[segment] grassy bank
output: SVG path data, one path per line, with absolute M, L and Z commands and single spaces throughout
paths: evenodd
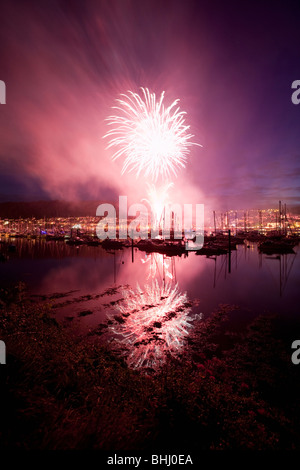
M 57 322 L 47 302 L 38 303 L 30 301 L 21 285 L 12 290 L 2 290 L 0 296 L 0 339 L 5 340 L 7 351 L 7 364 L 1 367 L 1 397 L 0 448 L 37 449 L 169 450 L 248 449 L 300 449 L 299 417 L 300 368 L 291 363 L 291 348 L 291 328 L 276 317 L 259 317 L 242 332 L 231 332 L 230 309 L 223 306 L 209 318 L 200 322 L 189 340 L 189 347 L 181 358 L 171 358 L 162 370 L 148 375 L 128 369 L 124 361 L 107 348 L 77 336 Z

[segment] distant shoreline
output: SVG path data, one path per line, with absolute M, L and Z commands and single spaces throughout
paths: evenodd
M 29 218 L 33 217 L 37 218 L 52 217 L 74 217 L 95 216 L 97 207 L 100 204 L 109 202 L 118 208 L 118 199 L 114 200 L 102 200 L 73 201 L 56 200 L 24 201 L 10 201 L 0 202 L 0 218 L 9 218 L 14 219 L 19 218 Z M 226 211 L 253 211 L 273 209 L 273 210 L 278 208 L 277 204 L 274 204 L 269 207 L 260 208 L 254 207 L 250 209 L 238 208 L 233 208 Z M 288 204 L 288 209 L 291 214 L 296 215 L 300 215 L 300 205 Z M 224 209 L 216 207 L 215 210 L 220 211 L 224 211 Z M 210 207 L 205 213 L 211 212 Z

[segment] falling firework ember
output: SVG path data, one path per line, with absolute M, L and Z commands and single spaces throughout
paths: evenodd
M 129 366 L 133 368 L 148 368 L 155 369 L 165 363 L 167 356 L 180 353 L 184 346 L 187 335 L 192 327 L 191 304 L 188 300 L 186 293 L 179 293 L 177 285 L 173 287 L 169 284 L 161 288 L 156 280 L 151 285 L 147 285 L 143 291 L 138 285 L 136 290 L 128 289 L 123 292 L 123 301 L 118 304 L 117 308 L 119 315 L 111 318 L 110 332 L 117 338 L 117 344 L 123 351 Z
M 164 97 L 164 91 L 156 102 L 156 95 L 145 88 L 141 88 L 143 97 L 130 91 L 128 95 L 122 94 L 123 99 L 118 99 L 119 106 L 113 107 L 121 114 L 110 116 L 107 120 L 111 128 L 104 137 L 110 138 L 109 148 L 114 146 L 118 149 L 113 156 L 113 160 L 124 157 L 122 172 L 134 172 L 138 178 L 143 172 L 145 177 L 151 177 L 152 181 L 157 181 L 159 177 L 168 178 L 172 174 L 176 176 L 178 168 L 184 168 L 191 145 L 200 145 L 191 142 L 192 135 L 188 133 L 189 126 L 185 125 L 185 112 L 179 110 L 177 98 L 170 106 L 165 107 L 163 103 Z

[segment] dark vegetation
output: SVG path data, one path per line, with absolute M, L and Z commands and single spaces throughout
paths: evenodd
M 5 341 L 7 349 L 7 364 L 1 366 L 1 396 L 0 449 L 81 449 L 174 451 L 228 449 L 275 450 L 300 449 L 299 419 L 300 367 L 291 363 L 291 342 L 298 335 L 295 327 L 275 316 L 260 316 L 242 331 L 234 332 L 230 327 L 230 308 L 225 306 L 198 324 L 182 357 L 170 359 L 161 370 L 147 374 L 128 369 L 124 360 L 89 337 L 81 338 L 72 333 L 71 327 L 65 327 L 57 322 L 51 309 L 51 300 L 35 302 L 26 297 L 23 285 L 10 290 L 0 290 L 0 339 Z

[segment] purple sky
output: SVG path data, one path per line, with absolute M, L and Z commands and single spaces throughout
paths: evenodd
M 129 193 L 134 185 L 138 195 L 142 185 L 128 177 L 120 177 L 121 163 L 111 161 L 112 152 L 105 150 L 105 141 L 101 138 L 107 129 L 104 120 L 110 113 L 116 97 L 130 89 L 136 92 L 142 85 L 159 94 L 164 90 L 167 104 L 179 97 L 181 109 L 187 112 L 187 121 L 195 138 L 204 148 L 194 147 L 186 166 L 175 182 L 181 197 L 192 198 L 214 209 L 235 209 L 277 206 L 279 198 L 289 206 L 300 203 L 299 181 L 300 173 L 300 106 L 292 103 L 292 82 L 300 78 L 300 3 L 295 1 L 264 1 L 216 2 L 196 0 L 123 0 L 27 2 L 12 0 L 1 4 L 0 55 L 0 79 L 6 82 L 6 105 L 0 105 L 0 200 L 67 199 L 113 199 L 116 195 Z

